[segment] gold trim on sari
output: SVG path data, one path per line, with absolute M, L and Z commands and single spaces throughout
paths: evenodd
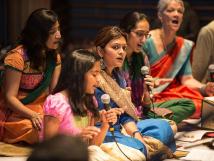
M 122 89 L 113 78 L 108 75 L 105 71 L 101 70 L 101 72 L 98 81 L 99 79 L 99 86 L 105 93 L 109 94 L 111 99 L 120 107 L 118 108 L 123 108 L 127 114 L 136 120 L 139 120 L 135 112 L 135 108 L 134 104 L 131 101 L 131 97 L 127 91 L 126 89 Z M 150 158 L 153 156 L 160 154 L 161 158 L 165 159 L 166 158 L 172 158 L 173 156 L 173 152 L 165 145 L 160 141 L 152 137 L 147 136 L 143 136 L 144 140 L 144 143 L 148 151 L 147 157 Z
M 100 76 L 99 79 L 99 87 L 106 93 L 110 95 L 110 97 L 119 107 L 124 109 L 126 113 L 136 120 L 138 120 L 138 118 L 135 111 L 135 107 L 131 101 L 131 98 L 129 94 L 128 96 L 128 91 L 126 89 L 122 89 L 117 83 L 117 82 L 108 75 L 105 71 L 101 70 Z

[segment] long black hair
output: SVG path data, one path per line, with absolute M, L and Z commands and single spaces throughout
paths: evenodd
M 56 87 L 53 92 L 54 93 L 61 92 L 59 91 L 67 90 L 68 92 L 69 98 L 69 102 L 74 113 L 81 116 L 85 116 L 87 113 L 87 109 L 86 111 L 85 107 L 97 117 L 98 115 L 99 117 L 98 111 L 93 102 L 93 95 L 91 94 L 86 94 L 84 90 L 85 90 L 85 74 L 94 66 L 95 62 L 99 61 L 100 59 L 99 55 L 91 51 L 83 49 L 79 49 L 74 51 L 67 54 L 62 64 L 62 68 L 58 83 L 57 83 Z
M 26 50 L 26 53 L 29 59 L 31 67 L 35 69 L 39 69 L 41 67 L 45 67 L 46 60 L 46 56 L 49 52 L 50 53 L 55 56 L 54 57 L 56 60 L 56 50 L 51 50 L 47 49 L 46 44 L 47 41 L 49 37 L 49 33 L 54 24 L 58 21 L 58 17 L 56 13 L 54 11 L 43 8 L 40 8 L 31 13 L 31 14 L 27 20 L 23 30 L 22 31 L 21 36 L 20 34 L 19 44 L 22 44 Z
M 121 19 L 119 27 L 126 33 L 128 34 L 132 31 L 131 30 L 135 28 L 137 23 L 142 20 L 144 20 L 149 21 L 146 15 L 142 13 L 135 11 L 127 13 L 122 19 Z
M 129 12 L 121 19 L 120 24 L 120 26 L 121 30 L 128 34 L 136 27 L 137 23 L 143 20 L 148 21 L 149 23 L 149 21 L 146 15 L 143 13 L 135 11 L 131 11 L 133 12 Z M 143 53 L 133 54 L 132 55 L 131 67 L 126 58 L 124 62 L 123 68 L 129 68 L 126 66 L 130 66 L 128 67 L 132 69 L 131 70 L 133 75 L 133 77 L 131 78 L 136 79 L 141 76 L 140 68 L 145 65 L 144 59 L 144 55 L 145 55 L 144 51 L 140 51 Z

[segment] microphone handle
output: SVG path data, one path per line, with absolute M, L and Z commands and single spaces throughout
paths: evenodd
M 104 104 L 104 109 L 107 111 L 111 109 L 111 106 L 108 104 Z
M 153 97 L 153 93 L 150 87 L 148 86 L 150 85 L 146 85 L 147 89 L 149 93 L 151 99 Z M 143 78 L 145 79 L 147 74 L 142 76 L 144 77 Z M 145 84 L 145 81 L 144 82 Z
M 156 111 L 154 110 L 155 106 L 154 108 L 153 96 L 153 93 L 149 86 L 150 85 L 146 85 L 147 89 L 149 93 L 149 98 L 150 98 L 153 111 Z M 154 114 L 154 118 L 156 118 L 155 113 Z M 145 79 L 145 76 L 144 77 Z
M 104 104 L 104 109 L 107 111 L 111 109 L 111 106 L 108 104 Z M 109 121 L 110 128 L 109 129 L 111 132 L 114 131 L 114 128 L 112 123 L 110 122 Z

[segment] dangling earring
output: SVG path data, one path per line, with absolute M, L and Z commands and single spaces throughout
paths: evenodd
M 101 69 L 105 69 L 105 64 L 102 56 L 100 60 Z
M 97 48 L 97 51 L 101 58 L 100 61 L 100 65 L 102 70 L 105 69 L 105 64 L 103 59 L 103 55 L 100 53 L 102 53 L 102 49 L 99 45 Z

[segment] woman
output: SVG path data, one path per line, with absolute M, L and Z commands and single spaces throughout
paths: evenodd
M 201 111 L 201 104 L 203 97 L 209 95 L 213 95 L 214 91 L 214 83 L 208 83 L 205 85 L 199 82 L 193 78 L 192 73 L 190 61 L 193 42 L 176 36 L 176 32 L 178 31 L 180 26 L 182 22 L 184 10 L 184 5 L 182 0 L 160 0 L 158 4 L 158 17 L 162 24 L 162 28 L 151 31 L 151 37 L 146 42 L 143 48 L 148 56 L 151 66 L 151 74 L 153 77 L 160 78 L 161 84 L 157 82 L 157 88 L 155 88 L 155 99 L 157 102 L 161 102 L 169 100 L 176 98 L 187 98 L 192 99 L 195 105 L 196 110 L 192 118 L 199 118 Z M 165 78 L 167 78 L 167 82 L 163 83 Z
M 156 119 L 150 119 L 136 122 L 138 124 L 135 123 L 138 119 L 135 113 L 134 105 L 132 104 L 131 99 L 129 93 L 125 89 L 125 81 L 120 73 L 119 68 L 121 68 L 126 55 L 127 42 L 126 35 L 118 27 L 112 26 L 108 26 L 110 27 L 105 27 L 99 31 L 95 41 L 96 48 L 98 53 L 103 59 L 103 66 L 99 80 L 99 86 L 96 91 L 96 97 L 98 101 L 99 108 L 101 111 L 104 107 L 104 104 L 102 103 L 101 96 L 106 93 L 109 94 L 111 99 L 110 104 L 113 109 L 119 109 L 121 108 L 125 110 L 125 114 L 121 114 L 117 122 L 114 126 L 114 135 L 108 132 L 105 139 L 105 142 L 109 142 L 114 141 L 115 136 L 116 141 L 120 143 L 138 150 L 142 152 L 147 158 L 154 159 L 161 158 L 165 156 L 170 157 L 172 156 L 172 152 L 175 150 L 174 137 L 172 130 L 168 122 L 164 120 Z M 129 136 L 122 134 L 121 129 L 122 125 Z
M 83 49 L 79 49 L 69 53 L 68 54 L 63 63 L 60 77 L 55 89 L 54 90 L 52 95 L 48 96 L 44 104 L 44 125 L 43 129 L 41 133 L 41 139 L 48 139 L 58 134 L 62 134 L 74 136 L 79 136 L 89 144 L 87 145 L 95 145 L 100 146 L 110 126 L 109 125 L 110 123 L 114 124 L 117 119 L 116 115 L 121 113 L 124 111 L 122 109 L 118 110 L 112 109 L 108 111 L 103 110 L 99 112 L 97 107 L 95 103 L 94 92 L 96 88 L 98 83 L 97 79 L 100 72 L 100 58 L 98 55 Z M 101 121 L 102 123 L 100 128 L 95 127 L 94 125 L 97 121 Z M 95 152 L 93 156 L 91 151 L 90 154 L 90 158 L 97 157 Z M 89 147 L 89 151 L 93 150 L 94 147 Z M 105 152 L 103 155 L 106 156 Z M 101 150 L 101 154 L 103 153 Z
M 38 142 L 39 138 L 38 131 L 41 130 L 43 111 L 42 107 L 45 100 L 50 91 L 55 87 L 61 68 L 61 63 L 58 50 L 61 37 L 57 15 L 53 11 L 46 9 L 37 9 L 29 17 L 21 34 L 20 41 L 17 46 L 8 53 L 4 61 L 5 68 L 1 92 L 0 109 L 1 123 L 0 121 L 1 131 L 1 137 L 2 141 L 9 143 L 25 142 L 31 144 Z
M 120 28 L 128 35 L 127 50 L 126 49 L 127 54 L 123 66 L 123 75 L 126 80 L 128 87 L 131 87 L 131 92 L 132 100 L 139 112 L 142 117 L 142 110 L 144 116 L 153 117 L 159 117 L 152 112 L 148 111 L 151 106 L 150 96 L 147 94 L 146 90 L 149 90 L 144 85 L 144 80 L 141 73 L 141 66 L 149 66 L 148 58 L 142 50 L 142 47 L 147 39 L 151 36 L 149 33 L 149 24 L 147 18 L 143 13 L 135 12 L 130 12 L 123 17 L 120 23 Z M 155 107 L 161 107 L 161 110 L 164 109 L 162 116 L 172 120 L 178 123 L 192 115 L 195 109 L 194 105 L 192 101 L 187 99 L 174 99 L 172 100 L 154 104 Z M 154 85 L 154 81 L 148 75 L 145 79 L 145 83 L 151 87 L 155 86 Z M 173 114 L 172 114 L 167 117 L 163 115 L 169 113 L 171 110 Z

